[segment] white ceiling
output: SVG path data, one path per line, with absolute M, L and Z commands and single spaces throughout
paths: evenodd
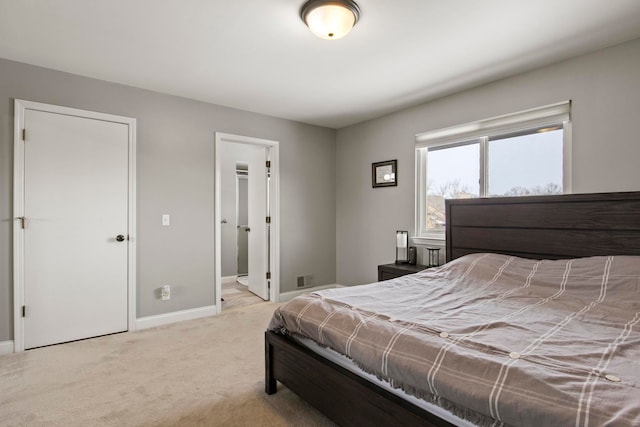
M 299 18 L 299 9 L 305 0 L 0 0 L 0 57 L 82 75 L 241 109 L 333 128 L 339 128 L 476 85 L 618 43 L 640 37 L 640 0 L 357 0 L 362 12 L 360 21 L 346 38 L 331 42 L 314 37 Z

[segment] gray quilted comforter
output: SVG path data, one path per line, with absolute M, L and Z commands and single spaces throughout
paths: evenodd
M 438 268 L 380 283 L 320 291 L 298 297 L 278 308 L 268 328 L 283 333 L 307 337 L 350 358 L 360 367 L 410 394 L 445 407 L 460 416 L 481 425 L 541 426 L 640 426 L 640 257 L 618 256 L 552 261 L 539 261 L 493 254 L 474 254 L 456 260 Z

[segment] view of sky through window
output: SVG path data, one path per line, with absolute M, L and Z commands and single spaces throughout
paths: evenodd
M 531 134 L 512 138 L 501 139 L 489 142 L 488 185 L 488 195 L 521 195 L 518 191 L 522 192 L 527 190 L 532 194 L 550 194 L 562 192 L 563 131 L 561 129 L 548 132 Z
M 480 171 L 479 154 L 479 143 L 476 142 L 468 145 L 464 145 L 455 147 L 429 151 L 427 159 L 427 171 L 428 175 L 427 184 L 428 188 L 427 193 L 430 195 L 438 195 L 447 198 L 456 198 L 456 193 L 460 192 L 469 193 L 475 197 L 479 197 L 479 175 Z
M 481 173 L 480 156 L 481 145 L 480 140 L 470 141 L 468 144 L 430 149 L 427 156 L 427 167 L 426 230 L 443 231 L 445 223 L 444 199 L 480 197 L 514 196 L 563 193 L 563 129 L 492 140 L 487 140 L 487 155 L 485 161 L 487 188 L 486 194 L 482 194 L 480 186 L 480 177 Z
M 563 129 L 496 140 L 488 142 L 488 196 L 508 195 L 516 189 L 527 189 L 531 190 L 547 188 L 551 185 L 557 186 L 557 192 L 562 192 Z M 480 143 L 472 143 L 468 145 L 429 151 L 427 161 L 428 195 L 441 195 L 447 198 L 455 197 L 452 190 L 479 197 L 480 153 Z

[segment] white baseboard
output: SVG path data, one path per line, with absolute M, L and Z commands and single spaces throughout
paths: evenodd
M 169 324 L 177 322 L 205 317 L 214 316 L 218 313 L 215 305 L 197 308 L 156 315 L 136 319 L 136 329 L 139 330 L 146 329 Z
M 2 341 L 4 342 L 0 342 L 0 355 L 9 354 L 13 353 L 14 351 L 14 341 Z
M 342 287 L 341 285 L 335 284 L 326 285 L 311 287 L 293 291 L 285 292 L 280 293 L 279 301 L 284 302 L 289 300 L 297 296 L 301 295 L 305 293 L 317 291 L 325 289 L 329 289 L 333 288 Z

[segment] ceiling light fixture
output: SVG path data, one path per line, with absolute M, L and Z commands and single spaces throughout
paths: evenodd
M 349 32 L 359 19 L 360 10 L 357 4 L 351 0 L 336 0 L 332 1 L 322 0 L 308 0 L 302 7 L 300 11 L 300 16 L 305 23 L 315 35 L 323 39 L 332 40 L 342 38 Z

